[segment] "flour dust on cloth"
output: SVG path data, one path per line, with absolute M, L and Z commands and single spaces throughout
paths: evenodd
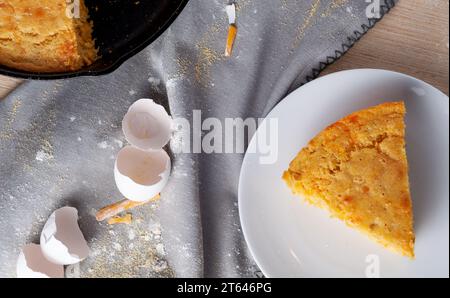
M 38 241 L 40 232 L 47 218 L 56 208 L 68 205 L 79 208 L 80 225 L 89 243 L 91 255 L 77 267 L 71 268 L 69 275 L 87 277 L 250 277 L 261 275 L 246 246 L 240 225 L 237 203 L 238 180 L 243 154 L 173 154 L 173 174 L 159 202 L 133 211 L 133 224 L 129 226 L 111 226 L 95 223 L 95 210 L 122 198 L 113 183 L 114 158 L 125 143 L 121 129 L 121 121 L 129 106 L 139 98 L 151 98 L 164 105 L 174 118 L 192 119 L 195 110 L 201 111 L 202 120 L 212 117 L 217 119 L 263 117 L 290 91 L 316 76 L 320 69 L 337 58 L 377 21 L 367 18 L 367 2 L 359 0 L 237 0 L 237 25 L 239 29 L 232 58 L 224 58 L 224 52 L 228 26 L 224 0 L 191 0 L 174 24 L 154 43 L 110 75 L 66 80 L 25 83 L 0 103 L 0 276 L 14 276 L 15 264 L 20 248 L 26 243 Z M 381 14 L 394 5 L 393 1 L 382 2 Z

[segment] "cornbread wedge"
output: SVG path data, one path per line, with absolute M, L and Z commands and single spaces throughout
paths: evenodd
M 284 173 L 283 178 L 294 194 L 304 197 L 306 201 L 318 207 L 328 210 L 334 216 L 344 221 L 350 226 L 358 229 L 386 247 L 406 256 L 414 258 L 415 233 L 414 232 L 412 203 L 409 190 L 408 165 L 405 147 L 405 129 L 404 118 L 406 110 L 403 102 L 384 104 L 351 114 L 327 128 L 312 140 L 291 163 L 289 169 Z
M 68 3 L 64 0 L 0 0 L 0 64 L 12 68 L 36 72 L 61 72 L 78 70 L 84 66 L 92 64 L 97 59 L 97 53 L 92 36 L 92 24 L 88 20 L 88 11 L 83 0 L 72 1 Z

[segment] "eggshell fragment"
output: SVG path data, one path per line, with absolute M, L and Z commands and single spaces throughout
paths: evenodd
M 77 209 L 70 207 L 64 207 L 53 212 L 43 228 L 40 239 L 42 254 L 50 261 L 56 264 L 65 265 L 69 265 L 77 263 L 81 261 L 87 257 L 89 253 L 89 249 L 86 241 L 78 225 L 78 213 Z
M 120 151 L 116 160 L 114 173 L 116 185 L 124 197 L 132 201 L 141 202 L 147 201 L 159 194 L 167 183 L 170 175 L 171 163 L 170 158 L 164 150 L 145 151 L 131 146 L 127 146 Z
M 173 121 L 162 105 L 156 104 L 152 99 L 140 99 L 130 107 L 122 122 L 122 127 L 125 137 L 130 144 L 143 150 L 159 150 L 165 146 L 170 140 L 172 132 L 172 127 Z
M 64 278 L 64 267 L 50 262 L 45 258 L 41 250 L 40 245 L 34 244 L 29 244 L 23 247 L 19 255 L 16 267 L 16 274 L 18 278 Z
M 233 2 L 233 4 L 227 5 L 226 7 L 226 11 L 228 18 L 230 26 L 231 24 L 236 24 L 236 6 Z

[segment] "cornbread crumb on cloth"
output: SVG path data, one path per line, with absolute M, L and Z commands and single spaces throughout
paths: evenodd
M 283 178 L 294 193 L 303 196 L 310 203 L 330 211 L 332 215 L 344 221 L 350 226 L 357 228 L 388 248 L 392 249 L 406 256 L 413 258 L 415 237 L 414 233 L 412 203 L 409 190 L 408 167 L 405 146 L 405 130 L 404 117 L 406 112 L 404 102 L 398 103 L 387 103 L 352 114 L 330 126 L 313 139 L 306 148 L 301 151 L 284 174 Z
M 122 216 L 115 216 L 107 220 L 109 225 L 122 224 L 131 224 L 132 220 L 132 215 L 129 213 L 126 214 Z
M 94 62 L 97 56 L 97 51 L 92 36 L 92 24 L 88 19 L 88 11 L 83 0 L 80 0 L 80 6 L 79 17 L 72 17 L 67 14 L 68 5 L 65 0 L 46 0 L 38 1 L 16 0 L 0 0 L 0 64 L 13 68 L 30 71 L 41 72 L 60 72 L 77 70 Z

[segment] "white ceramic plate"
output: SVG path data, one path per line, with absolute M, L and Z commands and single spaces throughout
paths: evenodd
M 337 73 L 318 79 L 298 89 L 281 102 L 267 117 L 250 143 L 250 148 L 262 133 L 262 127 L 268 128 L 269 119 L 278 119 L 278 158 L 274 165 L 261 164 L 260 153 L 247 153 L 242 167 L 239 189 L 239 204 L 241 221 L 245 237 L 253 256 L 265 275 L 269 277 L 377 277 L 449 277 L 449 100 L 447 96 L 426 83 L 402 74 L 380 70 L 363 69 Z M 416 260 L 410 260 L 384 249 L 359 232 L 349 228 L 343 223 L 330 217 L 326 212 L 305 204 L 301 198 L 294 197 L 281 179 L 282 174 L 296 154 L 317 134 L 330 124 L 355 111 L 377 105 L 383 102 L 405 100 L 407 108 L 407 149 L 410 166 L 410 177 L 416 225 Z

